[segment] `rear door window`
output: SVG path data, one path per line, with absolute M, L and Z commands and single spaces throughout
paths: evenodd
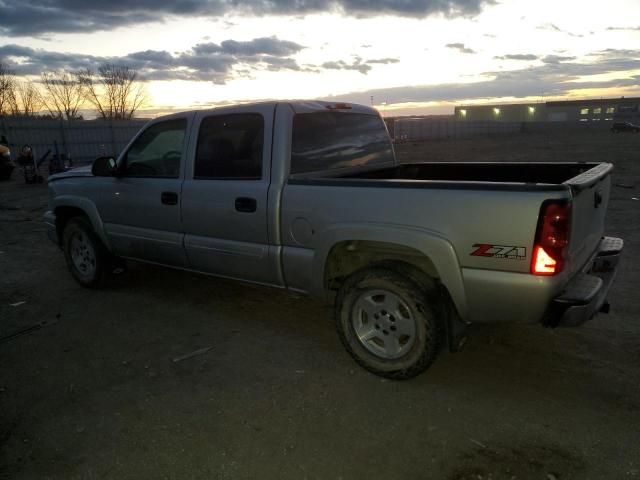
M 319 171 L 340 168 L 372 165 L 378 163 L 393 162 L 394 158 L 391 143 L 382 119 L 378 115 L 334 112 L 316 112 L 295 115 L 293 122 L 291 165 L 291 174 Z
M 201 123 L 198 140 L 194 172 L 194 179 L 234 179 L 259 180 L 262 176 L 262 160 L 264 136 L 264 121 L 261 114 L 253 113 L 241 114 L 219 115 L 204 118 Z

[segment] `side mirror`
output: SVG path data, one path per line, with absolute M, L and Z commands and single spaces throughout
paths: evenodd
M 115 176 L 117 172 L 117 167 L 116 160 L 112 157 L 99 157 L 93 162 L 92 167 L 92 174 L 95 176 Z

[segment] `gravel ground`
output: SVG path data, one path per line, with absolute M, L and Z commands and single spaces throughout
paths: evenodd
M 550 330 L 534 325 L 473 325 L 469 344 L 461 354 L 443 354 L 429 371 L 410 382 L 383 381 L 356 366 L 341 346 L 333 329 L 331 308 L 319 301 L 273 290 L 135 263 L 105 291 L 81 289 L 67 272 L 60 251 L 46 239 L 41 217 L 46 201 L 46 186 L 23 184 L 16 171 L 12 181 L 0 183 L 0 349 L 0 479 L 174 479 L 311 478 L 328 479 L 395 478 L 464 480 L 501 479 L 640 479 L 640 297 L 638 293 L 640 198 L 640 135 L 593 134 L 536 134 L 400 145 L 397 150 L 401 160 L 448 160 L 613 161 L 616 166 L 607 233 L 625 238 L 625 256 L 610 298 L 613 310 L 578 329 Z M 8 340 L 6 335 L 42 323 L 42 328 Z M 174 363 L 175 358 L 207 348 L 206 352 Z

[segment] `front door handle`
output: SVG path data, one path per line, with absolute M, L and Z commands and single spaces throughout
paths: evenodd
M 162 192 L 161 195 L 161 202 L 166 205 L 177 205 L 178 201 L 178 194 L 175 192 Z
M 256 211 L 257 207 L 257 203 L 255 199 L 246 197 L 238 197 L 235 201 L 235 208 L 238 212 L 251 213 Z

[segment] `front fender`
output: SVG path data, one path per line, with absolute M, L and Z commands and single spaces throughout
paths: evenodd
M 399 225 L 363 223 L 350 223 L 346 224 L 334 224 L 322 232 L 318 232 L 317 243 L 318 247 L 315 252 L 312 267 L 312 293 L 321 296 L 325 294 L 324 275 L 327 259 L 333 247 L 343 241 L 373 241 L 389 243 L 411 248 L 423 254 L 432 262 L 436 269 L 441 282 L 447 289 L 462 319 L 468 319 L 468 310 L 462 275 L 456 252 L 450 242 L 439 233 L 431 230 Z
M 55 213 L 55 209 L 61 207 L 72 207 L 80 209 L 86 214 L 90 221 L 95 232 L 106 247 L 110 250 L 110 245 L 107 237 L 105 234 L 103 223 L 96 206 L 94 202 L 87 198 L 75 195 L 61 195 L 53 198 L 51 202 L 51 208 Z

